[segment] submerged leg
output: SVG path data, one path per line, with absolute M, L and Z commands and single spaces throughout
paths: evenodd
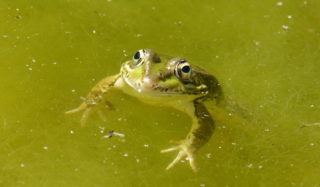
M 163 150 L 162 149 L 161 153 L 165 153 L 175 151 L 179 151 L 175 159 L 167 166 L 167 170 L 173 167 L 177 163 L 181 160 L 185 158 L 189 161 L 190 167 L 196 172 L 197 170 L 194 159 L 194 155 L 196 151 L 206 143 L 207 143 L 211 136 L 214 130 L 214 122 L 211 116 L 205 106 L 201 103 L 194 100 L 193 105 L 189 106 L 189 110 L 187 110 L 188 114 L 192 117 L 192 123 L 193 121 L 192 127 L 190 131 L 185 140 L 183 140 L 181 144 L 177 146 Z
M 71 114 L 80 112 L 84 111 L 83 112 L 80 122 L 82 127 L 83 126 L 84 126 L 93 108 L 95 108 L 100 105 L 103 104 L 105 94 L 110 91 L 111 88 L 115 88 L 117 87 L 116 82 L 121 80 L 120 79 L 120 74 L 115 75 L 107 77 L 102 80 L 95 85 L 91 90 L 86 98 L 84 98 L 84 102 L 78 107 L 68 111 L 64 113 L 69 114 Z M 112 104 L 107 101 L 104 103 L 108 106 L 105 108 L 112 108 Z M 103 118 L 102 116 L 99 117 Z

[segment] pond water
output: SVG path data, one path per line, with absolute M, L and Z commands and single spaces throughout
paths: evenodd
M 22 1 L 0 0 L 0 104 L 0 186 L 88 186 L 92 187 L 119 186 L 320 186 L 320 126 L 300 127 L 305 124 L 316 124 L 320 122 L 320 11 L 320 0 L 255 1 L 251 0 L 233 1 L 212 0 L 198 1 L 185 0 L 169 1 L 90 0 Z M 197 153 L 196 162 L 200 172 L 194 173 L 186 162 L 180 163 L 167 172 L 165 168 L 174 158 L 176 153 L 160 154 L 160 150 L 170 146 L 169 141 L 184 138 L 190 127 L 190 120 L 187 115 L 176 110 L 147 105 L 118 91 L 109 97 L 116 109 L 112 111 L 105 111 L 106 121 L 101 121 L 98 115 L 92 115 L 83 129 L 79 125 L 80 115 L 65 115 L 64 112 L 79 105 L 81 100 L 98 80 L 118 72 L 122 62 L 130 58 L 135 51 L 142 48 L 149 48 L 171 56 L 182 56 L 216 76 L 222 84 L 226 97 L 236 102 L 250 116 L 240 122 L 231 118 L 217 121 L 215 134 L 208 143 Z M 126 137 L 103 138 L 111 130 L 121 133 Z

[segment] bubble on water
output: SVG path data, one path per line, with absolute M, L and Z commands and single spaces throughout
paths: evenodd
M 74 130 L 70 130 L 70 134 L 74 134 L 76 132 Z
M 128 153 L 124 153 L 123 155 L 124 157 L 128 157 Z
M 57 62 L 53 62 L 54 63 L 51 63 L 55 65 L 59 63 Z
M 211 158 L 212 156 L 212 154 L 211 153 L 207 153 L 206 156 L 207 158 Z
M 137 34 L 134 36 L 138 38 L 143 36 L 143 35 L 138 33 L 139 34 Z
M 267 128 L 263 130 L 266 132 L 270 132 L 270 129 Z
M 44 146 L 43 148 L 44 150 L 48 150 L 48 146 Z
M 75 93 L 77 91 L 74 89 L 72 89 L 71 92 Z
M 314 108 L 316 106 L 312 104 L 311 103 L 310 108 Z
M 313 143 L 308 144 L 311 146 L 312 146 L 316 145 Z
M 290 29 L 289 28 L 289 26 L 287 25 L 282 25 L 282 28 L 286 30 Z
M 248 168 L 252 168 L 253 166 L 253 164 L 251 163 L 247 165 Z
M 149 144 L 144 144 L 145 149 L 146 148 L 149 147 Z
M 98 32 L 96 30 L 92 30 L 92 33 L 95 34 Z
M 257 46 L 259 46 L 261 42 L 259 41 L 253 40 L 254 44 Z
M 21 162 L 20 167 L 24 168 L 22 167 L 25 167 L 25 165 L 26 164 L 22 163 Z
M 263 165 L 259 165 L 258 168 L 261 169 L 263 168 Z
M 282 6 L 283 4 L 283 2 L 279 1 L 278 3 L 277 1 L 277 6 Z
M 9 35 L 4 35 L 6 34 L 2 35 L 2 37 L 6 39 L 7 38 L 9 38 Z
M 34 69 L 30 67 L 30 68 L 27 69 L 30 71 L 32 71 Z
M 288 15 L 288 17 L 287 15 L 288 19 L 292 19 L 292 15 Z
M 200 184 L 200 187 L 205 187 L 207 185 L 204 184 Z
M 18 8 L 16 8 L 16 11 L 20 11 L 20 9 Z
M 140 163 L 140 159 L 136 159 L 136 162 L 139 163 Z
M 234 142 L 230 143 L 234 146 L 238 144 Z

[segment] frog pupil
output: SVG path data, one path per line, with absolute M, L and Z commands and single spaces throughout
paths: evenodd
M 136 60 L 138 60 L 140 57 L 140 52 L 139 51 L 135 53 L 134 58 Z
M 186 65 L 187 66 L 182 67 L 181 71 L 182 69 L 182 72 L 187 73 L 190 71 L 190 66 Z

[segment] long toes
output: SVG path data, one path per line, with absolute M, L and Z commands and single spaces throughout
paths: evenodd
M 179 146 L 174 146 L 176 147 L 172 147 L 167 149 L 161 150 L 161 153 L 166 153 L 178 150 L 179 148 Z
M 83 113 L 80 121 L 81 127 L 84 127 L 87 120 L 92 110 L 92 108 L 87 108 Z
M 179 152 L 176 158 L 167 166 L 166 170 L 168 170 L 174 166 L 175 164 L 186 156 L 186 153 L 183 151 L 179 151 Z
M 107 118 L 106 117 L 101 110 L 97 110 L 98 113 L 100 118 L 101 118 L 101 120 L 105 122 L 106 120 L 107 122 Z
M 71 114 L 75 113 L 80 112 L 86 109 L 88 106 L 86 103 L 82 103 L 79 107 L 65 112 L 65 114 Z
M 193 154 L 190 154 L 189 152 L 187 159 L 189 162 L 190 166 L 194 172 L 197 172 L 198 168 L 197 170 L 194 159 Z

